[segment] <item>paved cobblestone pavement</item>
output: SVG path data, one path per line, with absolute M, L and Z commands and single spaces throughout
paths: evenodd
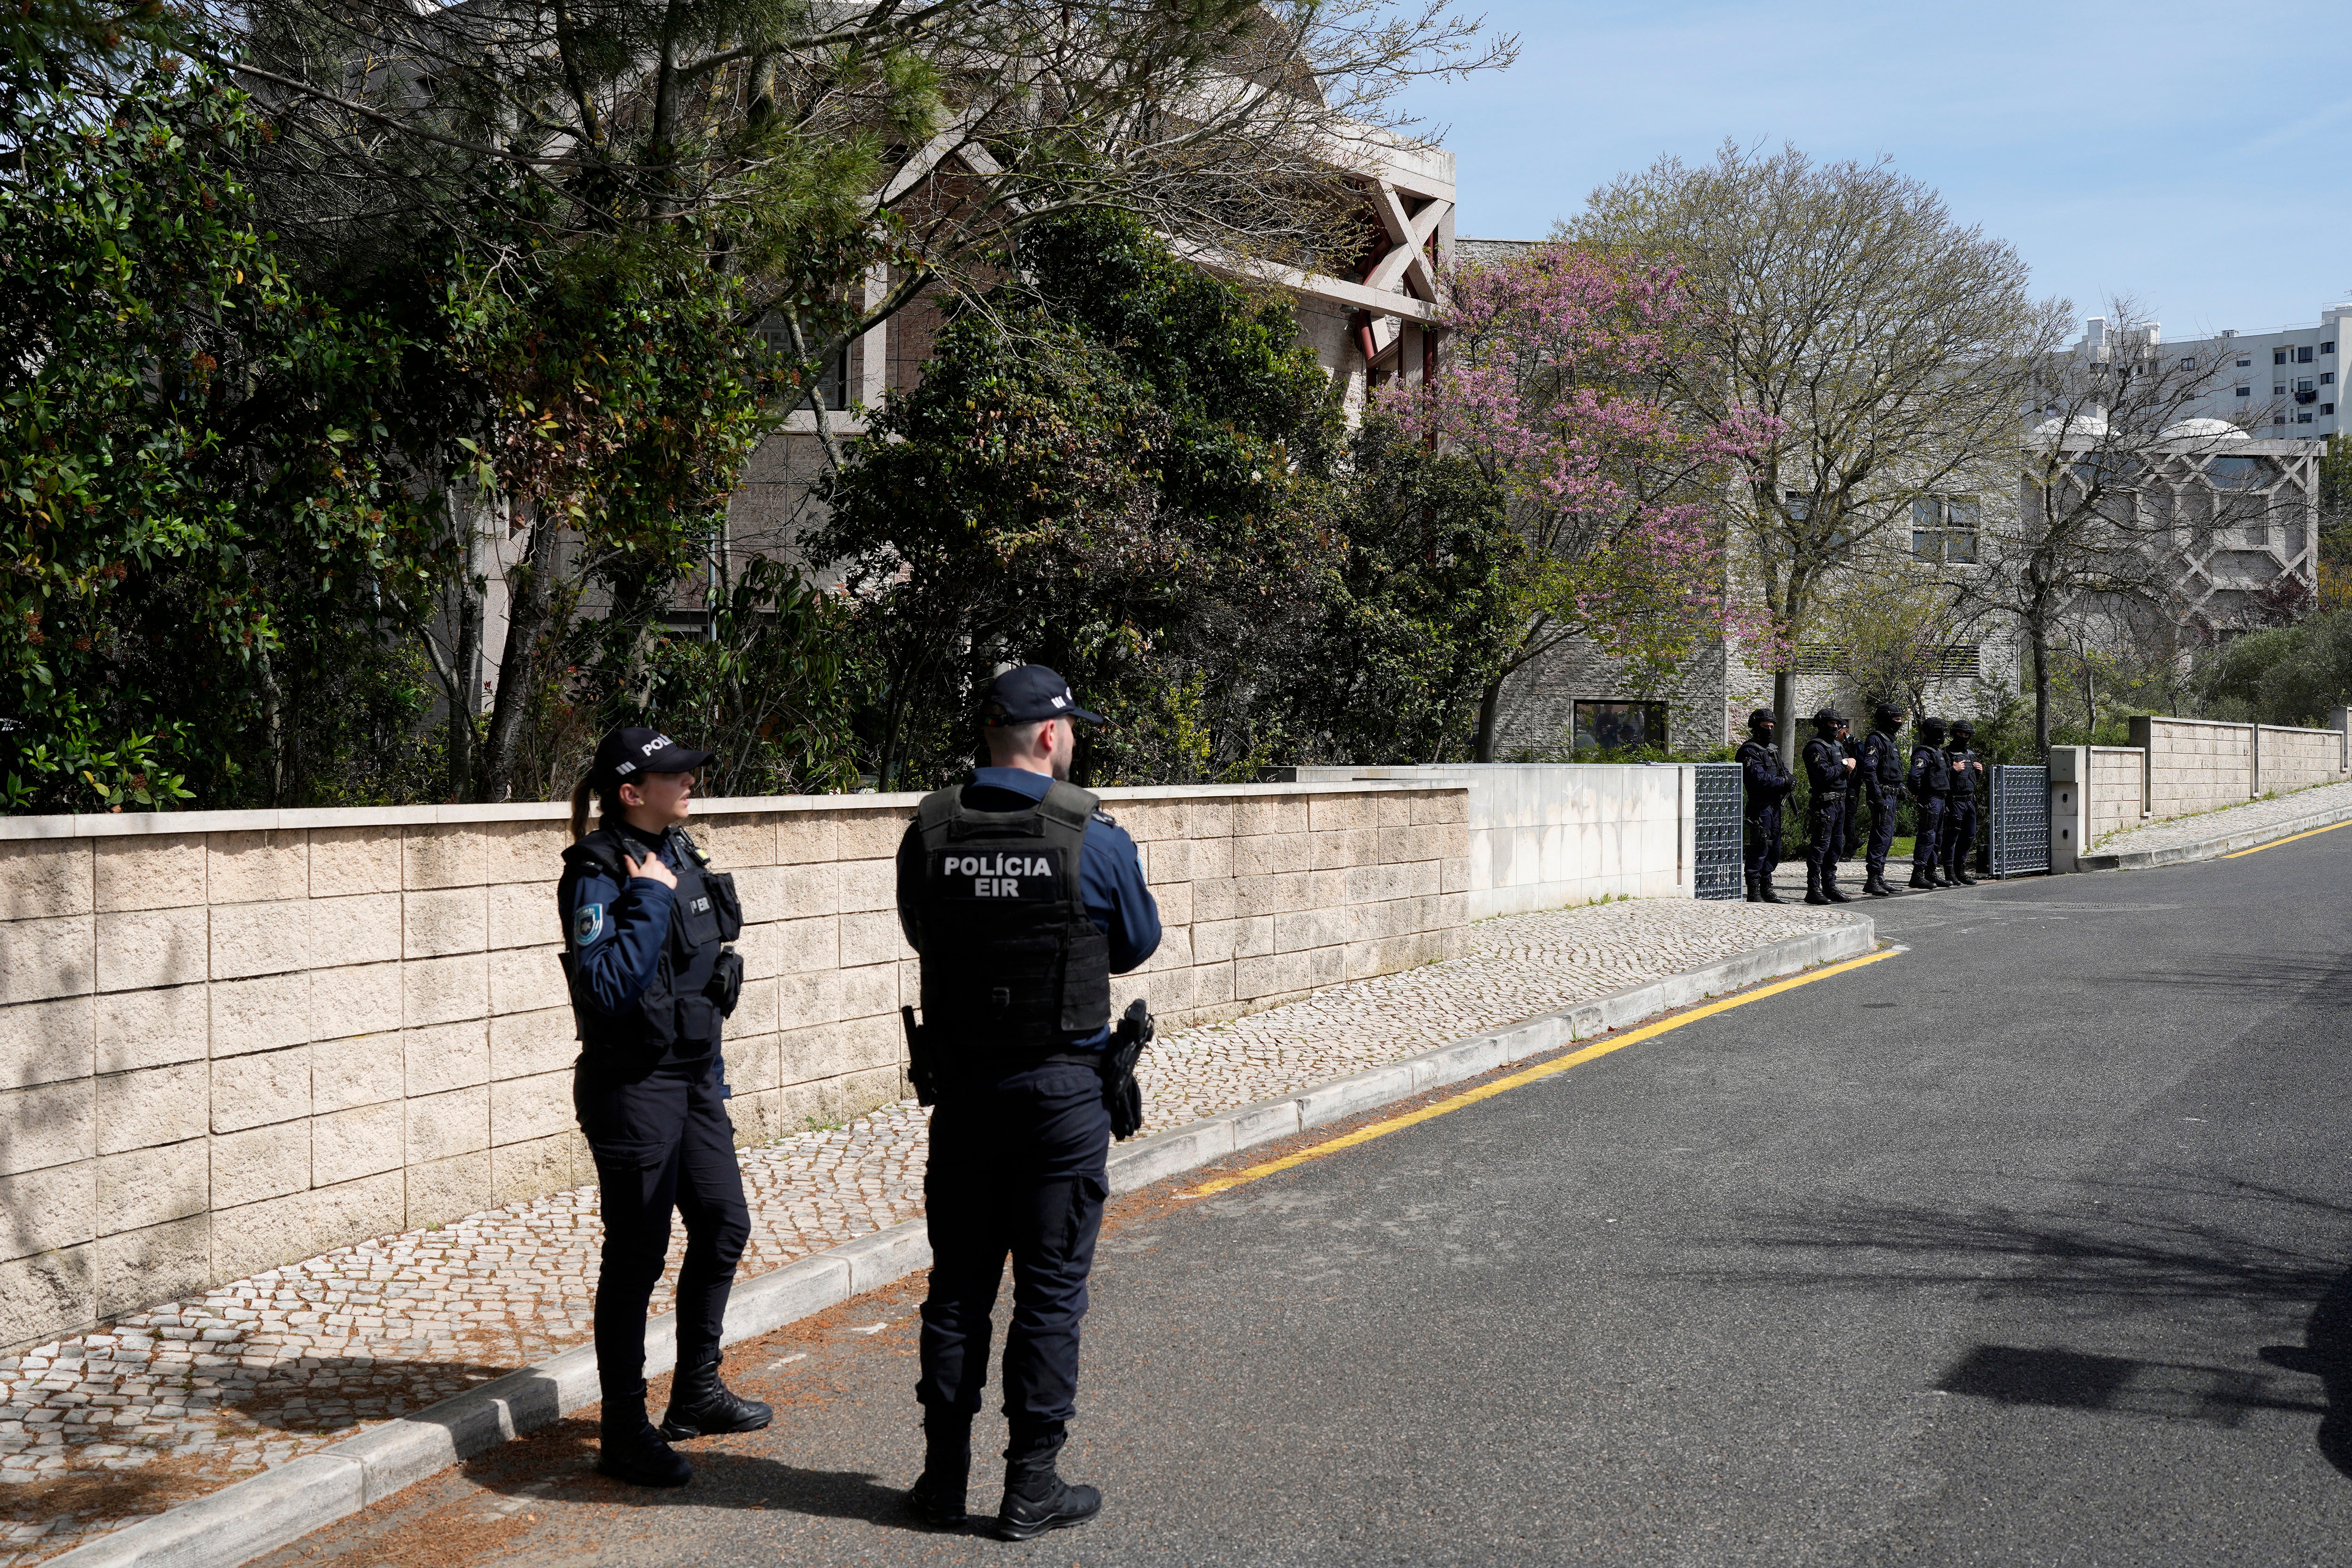
M 327 1445 L 588 1339 L 598 1231 L 594 1189 L 583 1188 L 314 1257 L 0 1361 L 0 1568 L 37 1563 L 138 1516 Z M 1152 1131 L 1251 1103 L 1839 921 L 1844 915 L 1828 909 L 1643 900 L 1502 919 L 1477 925 L 1463 957 L 1328 990 L 1302 1001 L 1165 1038 L 1144 1059 Z M 754 1226 L 742 1273 L 760 1273 L 919 1214 L 927 1114 L 908 1100 L 880 1109 L 839 1130 L 803 1133 L 741 1152 Z
M 2153 823 L 2111 835 L 2092 846 L 2095 853 L 2137 852 L 2173 847 L 2281 825 L 2332 811 L 2352 815 L 2352 782 L 2321 785 L 2196 816 Z

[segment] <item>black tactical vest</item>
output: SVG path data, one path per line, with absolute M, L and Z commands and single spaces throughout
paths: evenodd
M 1931 795 L 1948 795 L 1952 788 L 1948 761 L 1942 748 L 1923 743 L 1914 747 L 1912 761 L 1916 768 L 1924 752 L 1927 759 L 1922 777 L 1921 798 Z
M 1875 729 L 1864 741 L 1859 775 L 1873 780 L 1882 792 L 1898 791 L 1904 784 L 1904 764 L 1901 752 L 1894 737 Z
M 629 1012 L 606 1015 L 588 997 L 567 931 L 562 961 L 572 997 L 578 1037 L 591 1051 L 612 1048 L 648 1051 L 681 1061 L 705 1058 L 718 1047 L 721 1012 L 709 992 L 723 948 L 741 934 L 740 908 L 731 874 L 709 870 L 707 858 L 690 837 L 672 828 L 668 840 L 680 851 L 671 922 L 655 973 Z M 630 877 L 622 852 L 638 849 L 616 829 L 599 828 L 563 851 L 566 865 L 596 867 L 625 888 Z
M 1090 1036 L 1107 1027 L 1110 1017 L 1108 942 L 1087 913 L 1081 892 L 1081 856 L 1087 825 L 1098 802 L 1092 794 L 1055 779 L 1043 801 L 1024 811 L 986 812 L 965 807 L 959 786 L 937 791 L 923 800 L 916 816 L 923 862 L 917 918 L 921 939 L 920 995 L 925 1028 L 947 1049 L 1047 1047 Z

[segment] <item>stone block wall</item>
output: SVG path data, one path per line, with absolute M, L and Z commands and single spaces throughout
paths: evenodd
M 1321 766 L 1293 770 L 1302 781 L 1404 780 L 1468 785 L 1469 911 L 1472 919 L 1566 907 L 1613 897 L 1691 897 L 1695 888 L 1696 785 L 1690 766 L 1659 764 L 1465 763 L 1361 767 Z
M 2089 776 L 2085 797 L 2088 809 L 2085 846 L 2095 846 L 2110 834 L 2141 824 L 2146 753 L 2137 747 L 2089 747 Z
M 330 1248 L 593 1181 L 569 1102 L 574 1037 L 561 974 L 552 887 L 566 832 L 560 805 L 14 819 L 0 827 L 0 1347 L 18 1345 Z M 1466 801 L 1462 788 L 1368 784 L 1111 792 L 1110 807 L 1137 837 L 1168 929 L 1160 952 L 1118 995 L 1147 994 L 1172 1026 L 1223 1016 L 1453 952 L 1467 915 Z M 898 1005 L 916 1000 L 918 972 L 895 916 L 893 857 L 915 795 L 698 803 L 694 831 L 743 893 L 747 984 L 725 1046 L 738 1133 L 748 1142 L 848 1119 L 904 1091 Z
M 2347 776 L 2346 734 L 2341 731 L 2261 726 L 2258 731 L 2258 794 L 2273 794 L 2343 781 Z
M 2254 795 L 2254 736 L 2252 725 L 2148 716 L 2132 720 L 2132 740 L 2147 753 L 2144 813 L 2158 821 L 2244 802 Z

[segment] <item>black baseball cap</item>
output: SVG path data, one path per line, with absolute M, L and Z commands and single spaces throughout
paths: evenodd
M 982 693 L 982 706 L 985 722 L 992 725 L 1016 724 L 1057 718 L 1066 718 L 1097 724 L 1106 722 L 1100 715 L 1077 706 L 1070 688 L 1059 674 L 1042 665 L 1027 664 L 999 673 Z
M 649 728 L 622 727 L 610 731 L 599 743 L 591 773 L 592 783 L 613 788 L 649 773 L 674 773 L 698 771 L 711 760 L 713 753 L 679 745 L 663 731 Z

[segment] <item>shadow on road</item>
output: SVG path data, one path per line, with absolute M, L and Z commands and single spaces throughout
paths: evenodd
M 1725 1245 L 1786 1254 L 1791 1266 L 1731 1273 L 1709 1268 L 1710 1279 L 1893 1292 L 1961 1285 L 2000 1297 L 2099 1308 L 2311 1304 L 2303 1346 L 2263 1346 L 2260 1360 L 2288 1373 L 2318 1379 L 2319 1388 L 2232 1366 L 2102 1354 L 2076 1349 L 1978 1344 L 1946 1370 L 1937 1384 L 1946 1392 L 2017 1405 L 2057 1405 L 2235 1425 L 2254 1409 L 2320 1415 L 2317 1448 L 2336 1469 L 2352 1479 L 2352 1277 L 2344 1252 L 2352 1243 L 2352 1207 L 2291 1189 L 2233 1179 L 2187 1177 L 2090 1184 L 2097 1199 L 2090 1213 L 2035 1214 L 1992 1206 L 1966 1212 L 1849 1200 L 1811 1214 L 1759 1215 Z M 2297 1236 L 2292 1245 L 2180 1213 L 2224 1202 L 2273 1233 Z

